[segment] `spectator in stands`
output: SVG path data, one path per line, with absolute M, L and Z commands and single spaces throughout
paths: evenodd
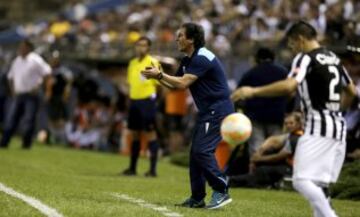
M 69 5 L 67 5 L 67 9 L 70 13 L 69 12 L 69 17 L 71 20 L 78 21 L 82 20 L 87 14 L 88 12 L 88 10 L 86 6 L 83 1 L 75 0 L 69 2 Z
M 301 113 L 293 112 L 286 117 L 284 122 L 285 134 L 276 135 L 268 137 L 252 156 L 250 160 L 250 173 L 245 175 L 229 176 L 230 186 L 235 187 L 264 187 L 271 186 L 275 187 L 275 184 L 280 181 L 283 177 L 292 173 L 293 157 L 298 139 L 303 134 L 302 123 L 302 117 Z
M 75 148 L 80 149 L 95 149 L 97 148 L 101 138 L 101 134 L 100 130 L 96 127 L 97 121 L 96 116 L 97 106 L 97 102 L 93 101 L 89 102 L 88 103 L 78 107 L 76 110 L 74 117 L 72 121 L 66 125 L 65 129 L 66 137 L 70 145 Z
M 346 144 L 347 144 L 346 151 L 346 161 L 350 161 L 350 162 L 357 159 L 360 159 L 360 98 L 356 99 L 350 108 L 347 111 L 344 117 L 345 117 L 347 125 L 347 129 Z M 358 81 L 357 88 L 358 96 L 360 96 L 360 81 Z
M 3 122 L 4 122 L 5 112 L 6 103 L 7 95 L 7 89 L 6 74 L 1 71 L 0 72 L 0 130 L 2 130 Z
M 65 134 L 64 130 L 65 124 L 69 117 L 68 106 L 68 102 L 71 90 L 73 77 L 72 72 L 66 67 L 61 64 L 60 55 L 58 51 L 53 52 L 50 60 L 50 64 L 53 70 L 53 73 L 51 81 L 51 90 L 52 94 L 48 101 L 47 106 L 48 124 L 50 141 L 57 143 L 66 143 Z
M 262 18 L 256 18 L 251 22 L 250 31 L 250 40 L 255 41 L 263 41 L 270 40 L 274 37 L 274 33 L 272 32 L 271 31 L 268 25 L 264 19 Z
M 33 135 L 36 125 L 36 116 L 40 100 L 39 93 L 42 84 L 45 83 L 45 98 L 49 99 L 51 95 L 49 79 L 51 74 L 51 67 L 45 62 L 41 56 L 33 52 L 34 46 L 29 40 L 25 40 L 20 43 L 18 52 L 20 52 L 13 62 L 7 76 L 10 82 L 12 93 L 14 97 L 12 104 L 6 115 L 7 119 L 5 123 L 3 134 L 0 144 L 0 148 L 6 148 L 15 132 L 17 127 L 20 122 L 21 118 L 23 118 L 22 126 L 24 131 L 22 145 L 23 149 L 30 149 L 32 144 Z
M 100 95 L 96 101 L 96 110 L 94 115 L 95 121 L 94 126 L 96 130 L 97 132 L 98 130 L 100 137 L 96 144 L 95 142 L 96 148 L 97 150 L 104 151 L 108 151 L 109 149 L 109 139 L 111 128 L 114 122 L 115 122 L 114 117 L 115 119 L 115 110 L 113 106 L 112 105 L 110 97 L 104 95 Z
M 116 90 L 116 101 L 114 106 L 115 112 L 109 134 L 108 141 L 108 151 L 113 152 L 119 152 L 120 147 L 123 145 L 121 141 L 122 135 L 122 134 L 124 127 L 126 109 L 126 97 L 127 97 L 120 88 Z
M 269 136 L 281 133 L 284 116 L 286 109 L 286 105 L 287 101 L 285 97 L 279 97 L 275 98 L 259 98 L 246 100 L 243 105 L 244 113 L 251 119 L 253 126 L 253 132 L 249 141 L 249 154 L 252 155 L 258 148 L 263 141 Z M 260 86 L 280 80 L 285 79 L 287 75 L 287 70 L 283 67 L 274 63 L 275 55 L 269 48 L 259 48 L 256 53 L 255 56 L 256 65 L 245 74 L 238 84 L 238 86 Z
M 149 38 L 142 36 L 137 41 L 135 45 L 136 57 L 131 60 L 128 67 L 128 78 L 130 102 L 128 118 L 128 127 L 131 133 L 132 141 L 130 163 L 129 168 L 123 171 L 123 175 L 136 175 L 137 162 L 140 154 L 140 135 L 145 134 L 149 142 L 148 146 L 150 151 L 150 170 L 144 174 L 147 176 L 153 177 L 157 176 L 156 171 L 156 167 L 159 144 L 158 145 L 157 136 L 155 128 L 156 106 L 156 87 L 159 83 L 154 79 L 146 79 L 141 73 L 141 71 L 153 66 L 161 68 L 159 61 L 150 55 L 151 40 Z
M 70 32 L 71 28 L 71 23 L 66 19 L 64 15 L 60 14 L 57 18 L 51 25 L 49 30 L 57 39 L 62 37 L 66 35 L 66 34 Z

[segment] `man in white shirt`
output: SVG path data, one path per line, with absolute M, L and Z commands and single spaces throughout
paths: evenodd
M 10 70 L 7 75 L 10 84 L 13 97 L 14 98 L 6 116 L 5 124 L 2 138 L 0 142 L 0 148 L 6 148 L 15 132 L 19 123 L 23 118 L 22 127 L 24 131 L 22 148 L 28 149 L 31 147 L 33 134 L 35 129 L 36 121 L 36 116 L 38 109 L 40 100 L 39 95 L 39 91 L 43 83 L 46 83 L 45 94 L 45 98 L 48 99 L 51 94 L 50 85 L 51 79 L 50 81 L 51 67 L 45 62 L 41 56 L 33 52 L 33 44 L 27 40 L 23 40 L 20 45 L 18 51 L 19 54 L 12 63 Z

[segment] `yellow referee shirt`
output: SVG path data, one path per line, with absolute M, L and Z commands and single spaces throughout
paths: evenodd
M 129 64 L 128 68 L 128 72 L 127 79 L 129 85 L 130 91 L 130 99 L 135 100 L 139 100 L 148 98 L 155 94 L 156 94 L 156 86 L 158 85 L 158 81 L 154 79 L 146 79 L 143 75 L 142 77 L 141 71 L 145 69 L 146 67 L 150 67 L 153 65 L 156 67 L 161 67 L 161 66 L 158 60 L 149 55 L 147 55 L 141 60 L 140 61 L 138 57 L 132 59 Z

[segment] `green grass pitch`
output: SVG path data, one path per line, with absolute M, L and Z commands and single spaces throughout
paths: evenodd
M 56 210 L 66 217 L 104 217 L 125 216 L 129 217 L 164 216 L 161 212 L 112 196 L 112 193 L 125 194 L 131 197 L 143 200 L 159 207 L 164 207 L 183 216 L 206 217 L 216 216 L 235 217 L 304 217 L 312 215 L 308 204 L 297 192 L 291 192 L 267 190 L 231 189 L 230 193 L 233 199 L 232 203 L 220 210 L 191 209 L 180 208 L 173 205 L 189 197 L 189 183 L 188 170 L 169 164 L 166 159 L 162 159 L 159 164 L 158 178 L 147 178 L 142 175 L 148 169 L 148 160 L 144 159 L 140 160 L 137 177 L 126 177 L 118 175 L 121 170 L 127 167 L 129 158 L 122 156 L 95 152 L 74 150 L 57 147 L 49 147 L 37 144 L 29 151 L 20 149 L 18 140 L 14 140 L 9 149 L 0 151 L 0 182 L 18 192 L 35 198 Z M 22 201 L 0 191 L 0 217 L 12 216 L 16 217 L 45 216 L 39 211 Z M 333 200 L 333 204 L 340 217 L 360 217 L 360 202 L 340 200 Z M 207 201 L 211 192 L 209 187 Z

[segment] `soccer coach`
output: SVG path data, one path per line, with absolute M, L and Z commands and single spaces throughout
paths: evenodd
M 223 118 L 234 111 L 233 104 L 230 99 L 230 95 L 224 70 L 220 61 L 214 54 L 205 47 L 204 31 L 202 27 L 194 23 L 184 23 L 178 31 L 176 42 L 177 40 L 178 49 L 187 55 L 182 60 L 175 76 L 171 76 L 162 72 L 158 68 L 154 67 L 148 68 L 142 72 L 145 77 L 150 78 L 157 78 L 161 84 L 170 88 L 184 89 L 189 88 L 199 111 L 198 116 L 193 134 L 190 156 L 190 165 L 191 197 L 186 200 L 180 205 L 184 207 L 196 208 L 205 207 L 204 197 L 206 196 L 205 187 L 206 180 L 213 189 L 212 199 L 206 208 L 211 209 L 215 209 L 224 206 L 232 201 L 228 193 L 228 183 L 224 176 L 218 167 L 214 154 L 217 144 L 221 141 L 220 129 L 220 125 Z

